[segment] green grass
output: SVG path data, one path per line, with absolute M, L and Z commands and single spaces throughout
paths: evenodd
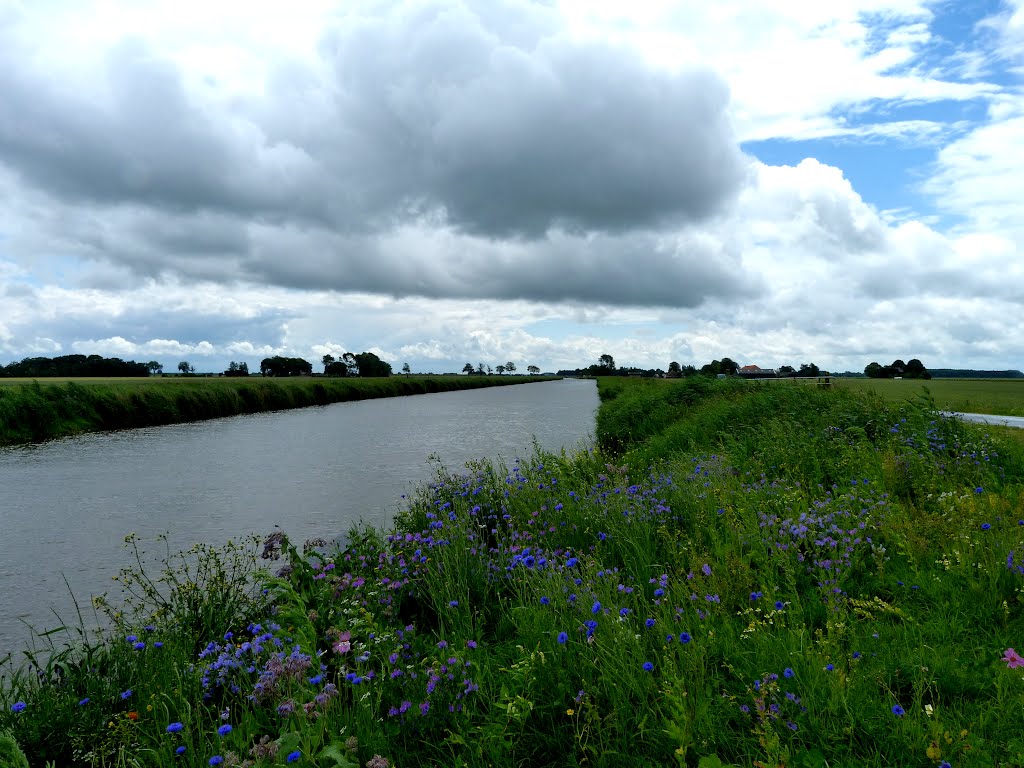
M 418 489 L 391 530 L 354 529 L 341 550 L 271 535 L 262 550 L 249 544 L 149 559 L 128 545 L 133 562 L 120 578 L 130 601 L 107 600 L 115 628 L 104 639 L 76 635 L 28 668 L 13 658 L 0 688 L 0 731 L 11 732 L 35 765 L 207 766 L 212 759 L 270 765 L 363 766 L 378 756 L 396 766 L 781 766 L 807 768 L 1021 766 L 1024 762 L 1024 678 L 1002 658 L 1024 643 L 1024 445 L 995 431 L 938 416 L 924 397 L 892 401 L 850 387 L 753 386 L 731 381 L 644 382 L 601 379 L 596 449 L 572 455 L 541 453 L 510 467 L 477 462 L 456 473 L 439 466 L 435 481 Z
M 315 377 L 277 378 L 243 377 L 238 378 L 164 377 L 113 379 L 46 379 L 34 380 L 0 379 L 0 445 L 42 440 L 88 432 L 162 425 L 268 411 L 322 405 L 337 402 L 526 383 L 548 380 L 542 377 L 508 376 L 394 376 L 387 378 L 333 378 Z
M 997 415 L 1024 416 L 1024 379 L 935 379 L 924 381 L 907 379 L 901 380 L 832 378 L 836 386 L 852 389 L 871 389 L 887 400 L 900 400 L 916 397 L 926 389 L 941 410 Z

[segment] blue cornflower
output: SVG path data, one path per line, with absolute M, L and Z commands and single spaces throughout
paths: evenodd
M 133 644 L 133 648 L 136 650 L 141 650 L 145 649 L 146 645 L 145 642 L 140 641 Z
M 137 636 L 133 634 L 128 634 L 130 635 L 126 636 L 126 641 L 130 643 L 134 643 L 138 640 Z
M 185 746 L 183 745 L 176 748 L 175 753 L 177 755 L 181 755 L 183 754 L 187 751 Z
M 653 593 L 655 597 L 662 597 L 664 594 L 664 589 L 660 588 L 655 589 Z
M 543 605 L 547 605 L 551 602 L 547 596 L 542 596 L 540 599 L 540 604 Z
M 288 763 L 297 762 L 301 757 L 301 752 L 297 750 L 288 754 L 286 759 Z
M 652 663 L 648 661 L 643 663 L 642 667 L 644 671 L 650 672 L 652 671 L 654 667 L 653 663 Z
M 691 642 L 691 635 L 687 632 L 681 632 L 679 636 L 679 641 L 683 644 L 687 644 Z
M 712 570 L 709 564 L 704 564 L 701 569 L 705 576 L 711 577 L 712 573 Z
M 986 522 L 982 524 L 981 525 L 981 530 L 986 531 L 990 529 L 991 527 L 990 523 Z
M 785 603 L 781 601 L 776 601 L 774 604 L 774 608 L 777 610 L 783 610 L 785 606 Z
M 788 678 L 792 678 L 795 674 L 792 668 L 785 668 L 784 671 L 784 677 Z
M 232 731 L 232 726 L 229 724 L 225 724 L 220 726 L 217 731 L 219 736 L 225 736 Z
M 26 703 L 22 701 L 18 701 L 11 706 L 11 712 L 18 713 L 22 711 L 27 707 Z
M 90 701 L 90 697 L 85 697 L 78 702 L 78 706 L 83 706 L 87 705 Z
M 323 675 L 319 674 L 309 678 L 308 682 L 313 685 L 318 685 L 321 681 L 322 683 Z
M 592 614 L 598 614 L 601 610 L 601 605 L 599 601 L 595 601 L 592 606 L 591 610 Z
M 759 591 L 755 591 L 750 593 L 750 600 L 755 601 L 762 597 L 763 593 Z
M 176 722 L 169 724 L 166 728 L 167 733 L 177 733 L 183 730 L 184 726 L 182 722 Z
M 891 709 L 892 713 L 897 716 L 901 717 L 905 715 L 905 711 L 900 705 L 896 704 Z
M 563 631 L 558 634 L 557 639 L 558 644 L 566 644 L 568 637 L 567 633 Z
M 212 766 L 218 765 L 223 763 L 224 758 L 219 755 L 215 755 L 209 759 L 208 763 Z
M 448 603 L 449 607 L 453 608 L 458 607 L 459 603 L 457 600 L 453 600 Z
M 156 648 L 162 648 L 164 644 L 162 643 L 164 642 L 157 641 L 152 644 Z
M 624 607 L 620 609 L 619 614 L 620 616 L 624 617 L 628 616 L 631 612 L 632 611 L 628 607 Z
M 855 651 L 851 654 L 854 659 L 859 659 L 862 655 L 860 651 Z
M 834 671 L 834 665 L 830 663 L 825 666 L 825 670 L 828 671 Z
M 975 492 L 976 494 L 980 494 L 983 493 L 983 488 L 979 486 L 975 488 Z
M 645 625 L 648 629 L 649 628 L 653 627 L 656 623 L 655 619 L 651 618 L 649 618 L 645 620 Z
M 120 694 L 121 700 L 125 700 L 131 697 L 133 693 L 132 689 L 128 689 Z

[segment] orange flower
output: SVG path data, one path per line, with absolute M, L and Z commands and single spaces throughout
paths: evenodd
M 130 711 L 127 713 L 127 717 L 133 721 L 138 720 L 139 716 L 138 712 L 136 711 Z

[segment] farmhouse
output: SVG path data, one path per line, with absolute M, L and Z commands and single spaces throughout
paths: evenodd
M 756 365 L 752 364 L 738 368 L 737 374 L 742 377 L 749 378 L 774 378 L 778 376 L 776 369 L 763 369 Z

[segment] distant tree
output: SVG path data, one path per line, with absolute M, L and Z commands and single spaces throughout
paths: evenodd
M 342 361 L 335 360 L 325 366 L 325 375 L 333 377 L 346 377 L 349 372 L 348 366 Z
M 795 376 L 796 372 L 796 369 L 789 365 L 782 365 L 778 370 L 779 375 L 785 377 Z
M 248 376 L 248 366 L 244 362 L 240 364 L 233 361 L 231 361 L 227 371 L 225 371 L 224 375 L 230 377 L 235 377 Z
M 720 371 L 718 372 L 728 375 L 735 375 L 739 369 L 739 364 L 727 357 L 725 357 L 720 362 Z
M 930 379 L 931 375 L 920 360 L 916 358 L 913 358 L 906 363 L 905 376 L 911 378 Z
M 347 376 L 359 376 L 359 368 L 358 363 L 354 354 L 350 352 L 347 352 L 342 355 L 342 359 L 347 368 Z
M 682 367 L 682 375 L 688 377 L 697 375 L 698 372 L 695 366 L 689 364 Z
M 712 376 L 716 376 L 722 372 L 721 367 L 721 361 L 715 359 L 712 362 L 701 367 L 700 372 L 702 374 Z
M 328 368 L 331 364 L 335 362 L 335 358 L 330 354 L 325 354 L 322 358 L 322 362 L 324 369 L 326 375 Z
M 476 369 L 474 368 L 472 364 L 467 362 L 463 367 L 462 371 L 468 375 L 473 375 Z
M 907 365 L 902 359 L 896 359 L 890 366 L 896 373 L 896 375 L 904 375 Z
M 392 375 L 392 369 L 390 364 L 381 360 L 378 356 L 371 352 L 363 352 L 354 356 L 357 363 L 360 377 L 386 377 Z
M 493 375 L 494 371 L 493 367 L 489 365 L 487 367 L 487 374 L 489 375 Z
M 877 362 L 873 361 L 866 366 L 864 370 L 865 377 L 873 378 L 881 378 L 882 366 Z
M 810 363 L 802 363 L 798 372 L 798 375 L 802 377 L 816 377 L 820 375 L 820 370 L 816 364 Z
M 610 372 L 615 370 L 616 366 L 613 356 L 609 354 L 602 354 L 598 360 L 598 367 Z
M 528 365 L 527 370 L 530 375 L 538 375 L 540 372 L 540 368 L 535 365 Z
M 505 363 L 504 368 L 509 374 L 514 374 L 516 370 L 516 365 L 511 361 Z
M 667 375 L 672 378 L 676 378 L 681 376 L 681 367 L 679 363 L 675 361 L 671 361 L 668 367 Z
M 496 369 L 498 374 L 500 375 L 504 374 L 506 367 L 507 366 L 499 364 Z
M 487 372 L 486 371 L 484 364 L 480 362 L 477 367 L 477 374 L 479 375 L 483 375 Z
M 249 376 L 249 370 L 247 362 L 241 362 L 238 368 L 240 375 Z
M 178 364 L 178 369 L 182 375 L 189 375 L 195 373 L 195 368 L 186 361 L 183 361 Z
M 411 371 L 411 367 L 410 366 L 408 362 L 404 363 L 402 367 L 402 371 L 406 376 L 410 375 Z
M 306 360 L 301 358 L 294 358 L 278 356 L 269 358 L 265 358 L 261 363 L 260 371 L 263 376 L 287 376 L 310 375 L 312 372 L 312 364 Z
M 145 365 L 151 374 L 162 374 L 163 366 L 160 362 L 156 361 L 150 361 Z

